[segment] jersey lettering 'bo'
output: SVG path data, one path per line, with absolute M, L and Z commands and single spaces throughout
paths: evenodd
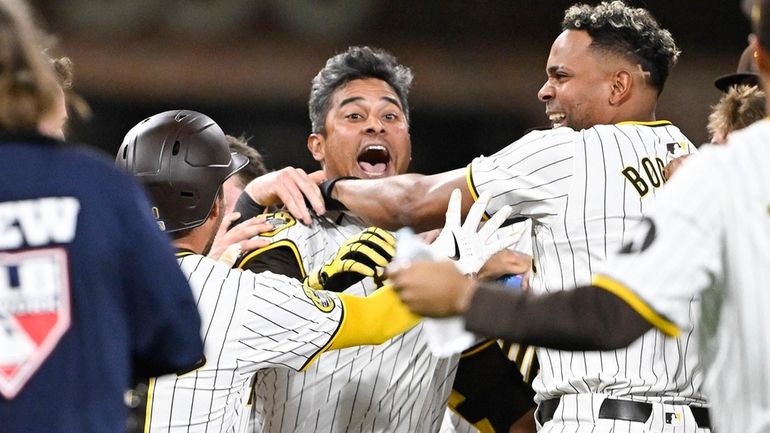
M 599 125 L 581 132 L 566 128 L 531 132 L 494 155 L 475 159 L 469 166 L 468 181 L 473 195 L 488 190 L 494 194 L 488 209 L 490 214 L 506 204 L 513 206 L 514 213 L 531 218 L 533 222 L 535 270 L 532 285 L 534 293 L 547 293 L 590 284 L 592 271 L 611 254 L 619 250 L 629 232 L 653 206 L 658 189 L 662 184 L 662 167 L 672 159 L 695 150 L 687 138 L 668 121 L 643 123 L 626 122 L 615 125 Z M 702 380 L 695 356 L 697 349 L 693 332 L 687 333 L 676 339 L 668 339 L 657 330 L 649 332 L 625 349 L 605 352 L 574 352 L 538 349 L 541 372 L 534 384 L 538 400 L 554 398 L 567 393 L 608 393 L 612 395 L 638 395 L 650 401 L 671 400 L 686 402 L 704 402 L 699 390 Z
M 255 380 L 255 398 L 253 408 L 255 431 L 276 433 L 357 431 L 362 432 L 429 432 L 438 430 L 444 413 L 456 370 L 457 358 L 439 359 L 431 355 L 420 323 L 411 330 L 379 346 L 364 346 L 325 353 L 301 375 L 285 369 L 259 370 Z M 272 233 L 273 243 L 267 248 L 275 254 L 275 249 L 284 249 L 283 254 L 261 255 L 264 250 L 245 257 L 246 267 L 253 270 L 282 268 L 282 273 L 300 278 L 297 260 L 303 272 L 317 268 L 334 255 L 339 246 L 349 237 L 368 227 L 362 221 L 349 215 L 330 212 L 337 220 L 315 216 L 310 226 L 301 225 L 288 215 L 280 214 L 279 219 L 285 224 Z M 345 293 L 363 296 L 372 293 L 376 288 L 371 279 L 367 279 L 346 289 Z M 296 261 L 288 267 L 286 257 Z
M 320 309 L 303 291 L 297 282 L 287 277 L 266 272 L 259 275 L 231 269 L 225 265 L 199 255 L 181 253 L 178 259 L 183 272 L 188 279 L 202 317 L 202 332 L 205 348 L 205 363 L 203 367 L 185 374 L 164 376 L 151 380 L 147 406 L 146 431 L 153 432 L 186 431 L 203 431 L 232 432 L 241 431 L 245 426 L 240 424 L 249 390 L 249 381 L 258 369 L 274 367 L 302 370 L 332 338 L 340 325 L 342 310 L 339 299 L 333 295 L 327 295 L 326 301 L 332 301 L 337 308 L 333 308 L 326 314 L 319 314 Z

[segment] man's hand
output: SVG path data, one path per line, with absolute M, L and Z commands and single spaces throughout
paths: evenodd
M 675 171 L 677 171 L 685 160 L 687 158 L 692 155 L 688 154 L 673 159 L 664 167 L 663 174 L 664 180 L 668 181 L 673 175 Z
M 261 233 L 273 230 L 274 227 L 270 224 L 265 222 L 265 217 L 261 215 L 257 217 L 248 219 L 229 230 L 226 229 L 231 223 L 240 217 L 240 213 L 236 212 L 232 212 L 224 216 L 223 222 L 220 226 L 207 256 L 212 259 L 221 261 L 232 266 L 243 251 L 251 251 L 265 246 L 271 243 L 269 240 L 255 237 Z
M 251 181 L 244 190 L 255 202 L 264 207 L 282 203 L 291 214 L 300 221 L 307 225 L 311 224 L 311 219 L 306 200 L 318 215 L 323 215 L 326 211 L 323 198 L 318 185 L 325 177 L 323 171 L 318 171 L 308 174 L 303 169 L 287 167 L 259 177 Z
M 522 282 L 522 287 L 528 279 L 528 274 L 531 269 L 532 263 L 532 257 L 526 254 L 508 249 L 504 249 L 495 254 L 486 261 L 478 272 L 477 278 L 480 280 L 494 280 L 503 276 L 512 274 L 523 275 Z
M 461 216 L 461 194 L 459 189 L 454 189 L 451 194 L 446 214 L 446 223 L 441 233 L 430 247 L 435 257 L 447 257 L 457 261 L 457 265 L 464 274 L 476 273 L 481 267 L 492 255 L 516 242 L 519 236 L 508 236 L 509 231 L 497 231 L 511 213 L 511 209 L 508 205 L 503 207 L 479 229 L 484 213 L 491 196 L 489 192 L 482 193 L 469 211 L 463 224 L 460 224 Z
M 392 282 L 402 301 L 414 313 L 428 317 L 444 317 L 462 314 L 466 311 L 475 290 L 475 284 L 473 280 L 460 273 L 453 262 L 446 260 L 437 262 L 425 261 L 416 261 L 402 265 L 392 265 L 388 267 L 387 272 L 388 279 Z
M 335 256 L 319 269 L 312 272 L 304 279 L 305 286 L 318 290 L 325 290 L 340 292 L 367 277 L 373 277 L 379 286 L 385 268 L 392 259 L 395 252 L 395 237 L 387 231 L 374 227 L 370 227 L 350 238 L 342 244 Z

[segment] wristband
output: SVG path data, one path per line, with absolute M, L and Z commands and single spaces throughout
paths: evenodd
M 332 197 L 332 193 L 336 182 L 341 180 L 356 179 L 361 179 L 354 176 L 342 176 L 326 180 L 320 183 L 319 185 L 324 201 L 325 206 L 327 210 L 335 210 L 337 211 L 348 210 L 344 204 Z

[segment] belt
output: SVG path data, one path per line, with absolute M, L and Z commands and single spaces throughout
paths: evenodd
M 614 419 L 645 423 L 649 418 L 652 412 L 653 406 L 649 403 L 615 399 L 604 399 L 600 407 L 598 419 Z M 560 402 L 560 398 L 555 398 L 542 401 L 538 406 L 537 411 L 537 418 L 541 425 L 551 420 Z M 688 406 L 699 428 L 709 428 L 711 427 L 709 414 L 707 408 Z

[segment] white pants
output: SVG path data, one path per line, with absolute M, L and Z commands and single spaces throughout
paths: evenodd
M 609 396 L 601 394 L 571 394 L 562 396 L 551 420 L 542 425 L 537 421 L 538 433 L 590 433 L 680 433 L 711 433 L 709 428 L 698 428 L 689 406 L 652 403 L 652 413 L 646 422 L 638 422 L 598 418 L 601 404 Z

